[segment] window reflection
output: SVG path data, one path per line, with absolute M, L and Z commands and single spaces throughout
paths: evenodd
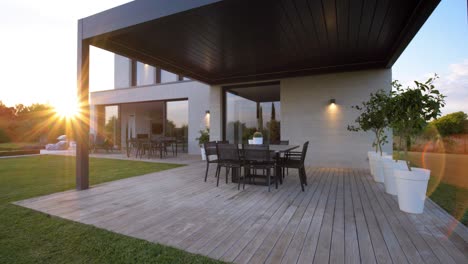
M 180 148 L 186 151 L 186 147 L 188 143 L 188 100 L 184 100 L 182 101 L 170 101 L 166 102 L 166 123 L 165 132 L 166 136 L 175 138 L 184 145 Z
M 136 74 L 137 74 L 136 78 L 137 86 L 148 85 L 154 84 L 155 82 L 155 67 L 139 62 L 137 62 L 137 67 Z
M 104 134 L 105 140 L 107 140 L 108 144 L 115 147 L 116 148 L 120 148 L 121 136 L 121 130 L 119 112 L 119 107 L 118 105 L 115 105 L 111 106 L 105 106 L 104 110 L 105 114 Z
M 262 95 L 250 96 L 243 97 L 241 93 L 248 94 L 255 94 L 245 90 L 240 93 L 233 91 L 226 91 L 226 140 L 235 143 L 247 143 L 252 137 L 257 130 L 263 134 L 263 139 L 265 143 L 274 144 L 278 143 L 281 139 L 280 130 L 280 124 L 281 118 L 280 114 L 281 110 L 281 106 L 278 93 L 278 100 L 270 101 L 261 101 L 264 100 L 268 100 L 268 98 L 262 98 Z M 244 89 L 256 89 L 254 88 L 241 88 Z
M 174 82 L 178 81 L 178 75 L 175 74 L 164 70 L 161 70 L 161 83 Z

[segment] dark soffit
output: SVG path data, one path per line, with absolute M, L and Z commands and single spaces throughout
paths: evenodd
M 210 84 L 222 84 L 268 80 L 330 72 L 390 68 L 436 7 L 441 0 L 253 0 L 195 1 L 167 0 L 160 1 L 138 0 L 83 19 L 85 41 L 92 45 L 153 65 L 158 66 L 182 75 Z

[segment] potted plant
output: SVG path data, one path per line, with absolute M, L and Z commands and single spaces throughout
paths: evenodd
M 371 174 L 374 176 L 374 180 L 378 182 L 384 182 L 382 156 L 387 153 L 382 151 L 382 147 L 387 141 L 387 137 L 384 130 L 389 126 L 388 117 L 387 119 L 391 96 L 383 90 L 380 90 L 375 93 L 371 93 L 368 101 L 362 102 L 361 106 L 359 104 L 351 107 L 361 112 L 355 121 L 359 126 L 352 126 L 348 125 L 347 129 L 350 131 L 371 131 L 375 134 L 375 139 L 372 145 L 375 151 L 369 151 L 368 155 Z
M 383 167 L 384 175 L 384 181 L 385 189 L 386 193 L 393 195 L 397 195 L 396 179 L 395 174 L 395 170 L 403 168 L 406 166 L 406 162 L 402 160 L 398 160 L 397 155 L 396 155 L 394 160 L 391 159 L 394 157 L 389 157 L 388 159 L 384 159 Z M 389 111 L 389 115 L 388 117 L 390 125 L 392 122 L 393 114 L 392 116 L 392 111 Z M 393 135 L 399 135 L 399 132 L 397 129 L 393 128 Z M 392 107 L 393 102 L 391 103 L 390 103 L 389 107 Z M 401 144 L 401 137 L 399 136 L 400 142 L 400 146 Z
M 398 131 L 404 142 L 410 142 L 411 136 L 416 135 L 422 132 L 427 122 L 437 118 L 441 113 L 441 109 L 445 104 L 444 100 L 445 96 L 435 89 L 434 82 L 438 77 L 436 74 L 433 78 L 429 78 L 426 82 L 422 83 L 415 81 L 416 87 L 403 89 L 401 84 L 397 81 L 392 82 L 395 91 L 392 91 L 392 98 L 393 104 L 391 126 Z M 424 203 L 426 196 L 428 182 L 430 175 L 430 171 L 426 169 L 416 168 L 411 167 L 408 157 L 408 144 L 403 144 L 404 156 L 406 166 L 398 168 L 394 171 L 396 180 L 396 184 L 398 195 L 398 199 L 400 210 L 411 213 L 422 213 L 424 209 Z
M 253 136 L 253 144 L 259 144 L 259 145 L 263 144 L 263 136 L 261 132 L 258 131 L 254 133 Z
M 200 135 L 196 140 L 198 140 L 198 143 L 200 147 L 202 160 L 206 160 L 206 155 L 204 147 L 204 143 L 210 142 L 209 141 L 209 128 L 205 128 L 207 129 L 201 130 L 199 131 Z

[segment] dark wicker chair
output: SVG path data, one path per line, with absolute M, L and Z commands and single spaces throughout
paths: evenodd
M 309 143 L 308 140 L 305 144 L 304 142 L 303 148 L 301 152 L 288 152 L 286 155 L 283 165 L 285 168 L 289 168 L 298 169 L 299 176 L 301 185 L 302 191 L 304 191 L 304 185 L 308 186 L 307 185 L 307 179 L 305 167 L 304 163 Z
M 217 145 L 216 143 L 217 155 L 218 158 L 216 175 L 217 177 L 217 186 L 219 186 L 219 181 L 221 168 L 224 167 L 226 168 L 226 185 L 228 182 L 229 171 L 233 170 L 233 174 L 235 170 L 236 171 L 240 181 L 241 174 L 241 170 L 243 163 L 240 157 L 239 153 L 238 144 L 228 144 L 218 143 Z
M 274 173 L 273 176 L 276 176 L 275 171 L 275 163 L 273 159 L 268 145 L 243 145 L 244 168 L 246 168 L 246 172 L 243 178 L 243 189 L 245 186 L 246 178 L 250 176 L 250 171 L 263 170 L 266 177 L 266 183 L 268 186 L 268 191 L 270 191 L 271 185 L 271 170 L 273 169 Z M 239 180 L 239 187 L 240 185 L 240 178 Z
M 205 178 L 205 182 L 207 181 L 207 177 L 210 163 L 211 164 L 215 164 L 218 163 L 217 153 L 217 149 L 216 147 L 217 143 L 214 141 L 210 141 L 212 142 L 207 142 L 203 144 L 204 148 L 206 157 L 206 167 Z M 215 157 L 216 155 L 216 159 Z

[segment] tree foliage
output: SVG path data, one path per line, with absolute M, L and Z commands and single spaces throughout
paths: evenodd
M 390 94 L 382 90 L 380 90 L 375 93 L 371 93 L 369 100 L 363 102 L 359 105 L 351 106 L 362 113 L 356 118 L 355 122 L 357 126 L 352 125 L 348 125 L 348 131 L 372 131 L 375 135 L 375 140 L 373 144 L 373 147 L 382 154 L 382 146 L 388 142 L 385 134 L 385 130 L 389 124 L 389 118 L 390 100 L 391 102 Z
M 467 114 L 461 111 L 453 113 L 449 114 L 448 114 L 439 118 L 435 120 L 430 123 L 431 124 L 437 128 L 437 130 L 441 136 L 445 137 L 446 136 L 457 134 L 461 134 L 465 132 L 465 123 L 467 119 Z
M 66 133 L 66 121 L 55 116 L 52 106 L 45 104 L 38 104 L 38 103 L 27 106 L 22 104 L 18 104 L 13 107 L 8 107 L 0 101 L 0 128 L 2 135 L 2 141 L 7 142 L 29 142 L 38 141 L 42 139 L 52 142 L 60 135 Z
M 391 107 L 389 113 L 391 113 L 390 126 L 395 129 L 404 140 L 408 141 L 412 136 L 420 134 L 426 126 L 427 122 L 437 118 L 441 114 L 441 110 L 445 103 L 444 96 L 435 88 L 434 81 L 439 77 L 436 75 L 423 83 L 415 81 L 415 87 L 411 87 L 403 88 L 401 84 L 397 80 L 391 83 L 394 89 L 391 94 Z M 407 144 L 404 144 L 405 159 L 407 160 L 407 153 L 408 149 Z M 408 169 L 411 170 L 408 162 Z

